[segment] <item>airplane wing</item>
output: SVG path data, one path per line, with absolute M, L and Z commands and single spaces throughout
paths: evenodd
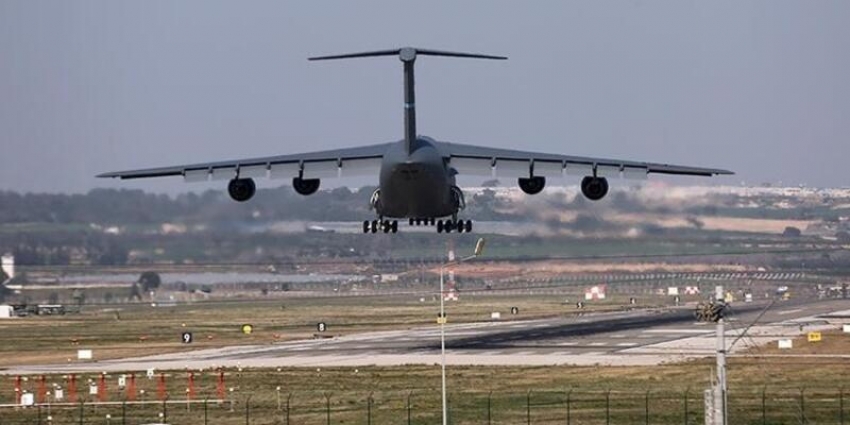
M 341 171 L 345 176 L 360 175 L 374 175 L 380 164 L 381 158 L 392 143 L 385 143 L 358 147 L 276 156 L 192 164 L 104 173 L 97 176 L 103 178 L 133 179 L 170 176 L 183 176 L 186 181 L 227 180 L 238 177 L 242 178 L 253 177 L 288 178 L 301 177 L 305 178 L 338 177 Z
M 461 174 L 485 176 L 492 176 L 494 172 L 496 177 L 527 177 L 531 175 L 547 177 L 559 177 L 565 175 L 589 176 L 595 174 L 601 177 L 617 177 L 621 175 L 626 178 L 645 179 L 649 173 L 699 176 L 730 175 L 735 173 L 727 170 L 656 163 L 563 155 L 484 147 L 444 142 L 437 142 L 444 157 L 448 158 L 452 166 Z

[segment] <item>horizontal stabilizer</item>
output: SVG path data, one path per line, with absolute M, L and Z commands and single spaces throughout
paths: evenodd
M 508 57 L 471 53 L 457 52 L 415 48 L 409 47 L 404 48 L 345 54 L 313 57 L 307 59 L 311 61 L 341 59 L 369 57 L 388 56 L 398 56 L 403 62 L 413 61 L 417 55 L 440 56 L 448 57 L 504 60 Z

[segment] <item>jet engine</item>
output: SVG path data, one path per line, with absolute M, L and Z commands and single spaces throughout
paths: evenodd
M 606 178 L 602 177 L 587 176 L 582 179 L 581 188 L 583 194 L 588 200 L 597 201 L 605 197 L 608 192 L 609 186 Z
M 313 194 L 319 189 L 320 185 L 320 179 L 304 179 L 299 177 L 295 177 L 292 181 L 293 187 L 297 193 L 304 196 Z
M 233 200 L 240 202 L 244 202 L 252 198 L 256 191 L 256 186 L 253 180 L 249 178 L 238 178 L 230 180 L 228 187 L 228 193 Z
M 539 176 L 534 176 L 527 178 L 518 178 L 518 184 L 522 191 L 528 194 L 532 195 L 537 194 L 541 192 L 545 186 L 546 181 L 545 177 Z

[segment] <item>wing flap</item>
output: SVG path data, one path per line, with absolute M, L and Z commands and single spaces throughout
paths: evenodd
M 211 178 L 217 180 L 238 177 L 255 177 L 288 178 L 298 177 L 304 168 L 308 175 L 319 177 L 338 177 L 340 163 L 353 160 L 380 159 L 389 147 L 391 143 L 383 143 L 356 147 L 303 153 L 298 154 L 244 159 L 192 164 L 104 173 L 96 177 L 130 179 L 175 176 L 183 176 L 185 181 L 205 181 Z
M 542 162 L 561 163 L 565 166 L 564 173 L 571 175 L 580 171 L 588 173 L 583 175 L 592 175 L 594 168 L 599 176 L 602 172 L 607 175 L 616 176 L 629 169 L 629 175 L 639 175 L 644 169 L 646 173 L 700 176 L 729 175 L 734 173 L 728 170 L 637 161 L 563 155 L 495 148 L 443 142 L 438 142 L 438 146 L 445 157 L 452 158 L 474 158 L 495 160 L 496 174 L 506 176 L 519 177 L 528 176 L 532 169 L 526 168 L 526 174 L 520 176 L 514 175 L 521 171 L 522 167 L 516 164 L 535 162 Z

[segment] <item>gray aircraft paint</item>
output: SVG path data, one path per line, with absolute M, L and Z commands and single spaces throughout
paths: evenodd
M 215 179 L 221 176 L 230 176 L 234 181 L 244 177 L 239 173 L 244 169 L 252 169 L 252 176 L 259 169 L 273 173 L 273 167 L 287 167 L 293 174 L 293 184 L 307 178 L 305 174 L 311 167 L 332 164 L 343 169 L 347 161 L 366 159 L 380 159 L 379 191 L 373 201 L 373 206 L 379 218 L 433 219 L 451 216 L 454 221 L 463 204 L 461 191 L 456 186 L 455 176 L 463 171 L 450 164 L 453 158 L 481 161 L 490 166 L 497 166 L 503 161 L 519 169 L 519 179 L 542 178 L 542 173 L 535 173 L 535 166 L 563 172 L 568 166 L 586 170 L 589 177 L 604 177 L 603 172 L 647 174 L 651 173 L 705 176 L 733 174 L 726 170 L 588 157 L 581 157 L 485 147 L 436 141 L 432 138 L 416 135 L 414 64 L 418 55 L 486 59 L 507 59 L 506 57 L 405 47 L 398 49 L 316 57 L 309 60 L 323 60 L 389 56 L 398 56 L 403 63 L 404 81 L 404 139 L 396 142 L 343 149 L 288 155 L 105 173 L 97 177 L 129 179 L 181 175 L 188 179 L 189 174 Z

